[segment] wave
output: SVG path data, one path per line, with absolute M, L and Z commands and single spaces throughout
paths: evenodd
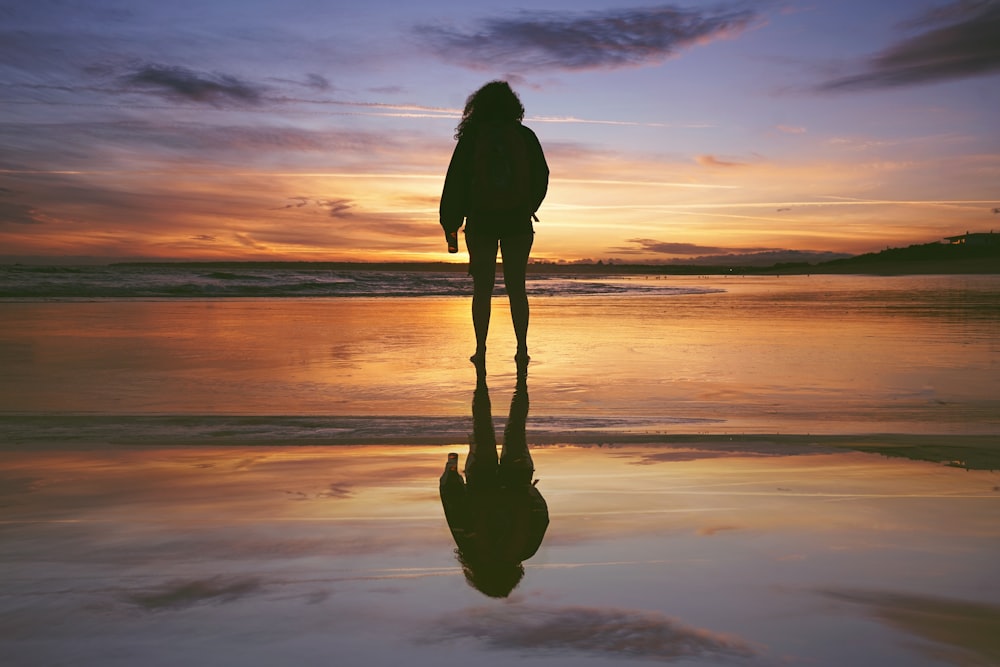
M 217 271 L 206 274 L 206 277 L 219 280 L 266 280 L 265 277 L 247 274 L 240 274 L 218 271 Z
M 144 265 L 138 264 L 85 267 L 0 266 L 0 298 L 22 300 L 118 299 L 122 298 L 155 299 L 275 297 L 382 297 L 465 296 L 471 293 L 471 278 L 460 271 L 337 270 L 274 266 L 244 270 L 209 269 L 195 265 Z M 529 290 L 533 296 L 573 296 L 646 294 L 677 295 L 716 292 L 721 290 L 686 286 L 682 287 L 633 281 L 542 275 L 529 277 Z M 496 294 L 504 295 L 501 281 L 497 285 Z
M 470 417 L 372 416 L 363 417 L 170 415 L 159 416 L 125 415 L 0 415 L 0 441 L 12 447 L 127 445 L 277 445 L 444 444 L 467 443 L 471 427 Z M 526 432 L 530 442 L 540 444 L 597 444 L 607 442 L 655 442 L 664 438 L 664 433 L 680 431 L 693 432 L 723 423 L 723 420 L 678 417 L 624 418 L 533 416 Z M 502 430 L 504 421 L 497 418 L 497 428 Z

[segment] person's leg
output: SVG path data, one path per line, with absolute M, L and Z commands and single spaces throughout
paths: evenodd
M 516 360 L 521 363 L 528 362 L 527 343 L 527 334 L 529 322 L 529 307 L 525 284 L 526 278 L 526 268 L 533 241 L 533 232 L 521 235 L 504 237 L 501 241 L 504 283 L 509 299 L 512 322 L 517 343 Z
M 467 233 L 466 242 L 470 258 L 469 272 L 473 279 L 472 316 L 476 342 L 476 352 L 470 359 L 474 364 L 485 364 L 486 345 L 491 315 L 491 303 L 495 279 L 498 244 L 495 238 L 483 238 Z
M 469 484 L 482 488 L 495 477 L 498 466 L 497 442 L 493 423 L 489 391 L 484 375 L 478 377 L 472 401 L 472 410 L 473 426 L 465 469 L 466 479 Z
M 518 372 L 516 388 L 512 398 L 507 423 L 504 430 L 504 440 L 500 460 L 500 476 L 502 484 L 509 486 L 530 484 L 534 471 L 533 462 L 526 439 L 526 424 L 529 408 L 529 401 L 526 377 L 526 369 Z

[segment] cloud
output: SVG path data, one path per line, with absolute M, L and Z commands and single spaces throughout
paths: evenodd
M 776 129 L 782 132 L 790 134 L 803 134 L 807 132 L 807 130 L 805 127 L 797 126 L 781 125 L 777 125 Z
M 148 64 L 120 78 L 125 84 L 173 100 L 183 100 L 216 105 L 229 102 L 248 104 L 258 104 L 261 100 L 263 90 L 233 76 L 224 74 L 211 74 L 199 73 L 183 67 L 157 64 Z
M 959 665 L 1000 664 L 1000 635 L 995 631 L 1000 625 L 1000 607 L 984 603 L 884 591 L 840 590 L 821 591 L 825 596 L 844 602 L 865 606 L 871 614 L 886 624 L 928 642 L 920 646 L 924 653 L 942 662 Z
M 319 497 L 326 498 L 346 499 L 354 496 L 355 492 L 350 484 L 342 484 L 332 483 L 328 486 L 327 490 L 319 494 Z
M 0 225 L 10 224 L 25 225 L 34 225 L 43 223 L 40 213 L 34 207 L 24 204 L 8 201 L 0 201 Z
M 33 492 L 40 486 L 41 479 L 33 477 L 0 477 L 0 498 L 18 496 Z
M 635 459 L 629 462 L 634 465 L 649 465 L 663 463 L 674 463 L 718 458 L 747 457 L 762 457 L 812 455 L 826 452 L 811 444 L 798 445 L 784 442 L 754 441 L 756 442 L 714 443 L 710 446 L 692 447 L 672 447 L 661 450 L 647 450 L 640 453 L 628 452 L 616 455 L 621 458 Z
M 262 588 L 260 581 L 254 578 L 235 578 L 213 577 L 212 578 L 170 582 L 160 587 L 145 591 L 133 592 L 125 596 L 126 601 L 151 611 L 170 609 L 180 609 L 203 603 L 228 603 L 257 592 Z
M 404 90 L 401 86 L 395 85 L 388 85 L 384 86 L 379 86 L 368 89 L 373 93 L 382 94 L 398 94 L 404 92 Z
M 269 250 L 269 247 L 254 240 L 250 235 L 242 233 L 236 232 L 234 234 L 235 240 L 241 245 L 257 250 Z
M 624 249 L 620 250 L 638 253 L 648 253 L 691 256 L 698 255 L 704 255 L 723 254 L 737 252 L 762 252 L 771 251 L 775 249 L 761 248 L 728 248 L 712 246 L 705 246 L 687 243 L 657 241 L 652 239 L 633 238 L 627 242 L 640 246 L 638 248 Z
M 291 197 L 292 202 L 271 210 L 278 210 L 299 209 L 308 206 L 312 202 L 311 198 L 298 196 L 296 197 Z
M 657 7 L 595 11 L 576 14 L 534 11 L 521 11 L 513 18 L 487 18 L 471 30 L 435 25 L 419 25 L 415 31 L 426 40 L 429 49 L 445 60 L 466 64 L 479 70 L 498 67 L 579 70 L 658 64 L 684 48 L 735 35 L 759 23 L 762 19 L 755 10 L 736 8 L 695 9 L 663 5 Z
M 320 74 L 311 73 L 306 76 L 306 85 L 311 88 L 318 90 L 327 91 L 332 89 L 332 86 L 328 80 Z
M 676 451 L 661 452 L 645 454 L 637 460 L 630 462 L 634 465 L 650 465 L 662 463 L 675 463 L 695 461 L 718 458 L 730 458 L 734 456 L 731 452 L 723 451 L 709 451 L 695 450 L 691 451 L 680 450 Z
M 712 155 L 699 155 L 694 158 L 700 165 L 711 168 L 719 167 L 724 168 L 743 167 L 748 165 L 746 163 L 722 160 Z
M 326 489 L 318 493 L 313 493 L 300 491 L 286 490 L 282 492 L 296 500 L 338 499 L 346 499 L 354 496 L 355 492 L 350 484 L 346 484 L 330 483 Z
M 922 32 L 897 42 L 878 54 L 870 58 L 862 71 L 825 81 L 817 89 L 824 92 L 854 91 L 924 84 L 1000 72 L 1000 3 L 993 0 L 961 0 L 945 7 L 936 9 L 910 22 L 909 26 L 927 28 Z
M 634 238 L 627 241 L 634 246 L 612 248 L 611 252 L 627 255 L 671 255 L 675 257 L 665 261 L 669 263 L 711 265 L 767 266 L 782 263 L 817 263 L 847 257 L 847 254 L 826 251 L 796 250 L 773 248 L 729 248 L 673 242 L 666 242 L 653 239 Z
M 307 197 L 297 196 L 289 198 L 293 201 L 287 204 L 272 210 L 279 210 L 300 209 L 308 207 L 317 207 L 325 210 L 329 213 L 330 217 L 337 218 L 348 218 L 354 215 L 351 211 L 355 206 L 355 202 L 347 198 L 329 199 L 314 199 Z
M 354 207 L 354 203 L 347 199 L 336 199 L 334 200 L 322 200 L 318 202 L 320 206 L 328 210 L 331 217 L 338 218 L 344 218 L 351 217 L 350 209 Z
M 436 642 L 473 637 L 492 649 L 525 652 L 575 651 L 593 656 L 661 660 L 673 660 L 683 658 L 748 658 L 757 655 L 756 649 L 739 638 L 683 625 L 678 621 L 655 611 L 581 607 L 550 608 L 526 605 L 509 605 L 504 607 L 472 609 L 438 620 L 427 641 Z

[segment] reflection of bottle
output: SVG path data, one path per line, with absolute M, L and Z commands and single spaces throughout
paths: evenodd
M 458 253 L 457 231 L 449 233 L 447 236 L 448 242 L 448 253 Z
M 457 472 L 458 468 L 458 453 L 449 453 L 447 462 L 446 469 L 451 470 Z

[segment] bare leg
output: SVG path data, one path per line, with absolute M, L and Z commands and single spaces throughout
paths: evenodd
M 479 376 L 472 402 L 473 431 L 469 443 L 469 453 L 466 460 L 465 472 L 467 481 L 471 485 L 478 483 L 485 485 L 489 483 L 488 479 L 495 475 L 498 465 L 497 443 L 492 418 L 491 404 L 488 387 L 485 380 L 485 376 Z
M 504 441 L 500 458 L 501 474 L 510 481 L 519 481 L 525 484 L 530 483 L 534 468 L 533 461 L 526 440 L 526 422 L 529 409 L 529 402 L 527 384 L 527 373 L 526 369 L 517 373 L 517 382 L 514 394 L 512 398 L 507 422 L 504 432 Z
M 533 239 L 532 233 L 520 237 L 507 238 L 502 241 L 504 281 L 509 300 L 512 322 L 517 343 L 516 360 L 520 363 L 526 363 L 529 359 L 527 349 L 527 334 L 530 316 L 530 312 L 525 284 L 526 276 L 526 267 Z
M 491 305 L 493 286 L 493 279 L 488 281 L 484 278 L 477 277 L 474 281 L 474 289 L 472 301 L 472 316 L 476 342 L 476 350 L 471 360 L 476 364 L 485 363 L 486 344 L 491 316 Z
M 517 342 L 516 359 L 520 362 L 526 362 L 528 359 L 527 342 L 527 334 L 530 316 L 529 307 L 526 293 L 523 288 L 518 292 L 509 293 L 510 297 L 510 307 L 514 331 Z
M 470 273 L 473 278 L 472 317 L 476 341 L 476 352 L 470 359 L 476 366 L 485 364 L 487 339 L 491 315 L 491 304 L 496 275 L 496 263 L 497 245 L 496 240 L 483 240 L 475 241 L 473 236 L 467 233 L 466 240 L 470 256 Z
M 473 276 L 472 318 L 476 341 L 476 352 L 470 360 L 475 364 L 480 365 L 485 364 L 486 354 L 486 346 L 491 316 L 492 298 L 496 274 L 495 255 L 493 261 L 478 267 Z

